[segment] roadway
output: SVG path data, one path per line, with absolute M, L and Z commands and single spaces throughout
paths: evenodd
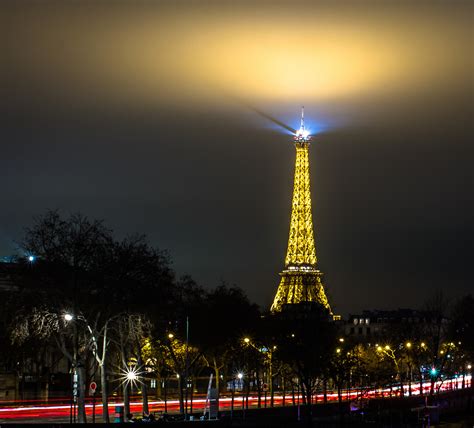
M 70 421 L 71 413 L 71 405 L 59 400 L 56 404 L 37 404 L 33 402 L 29 404 L 0 403 L 0 423 L 66 423 Z M 361 398 L 368 399 L 400 395 L 400 385 L 390 387 L 368 390 L 343 390 L 342 395 L 343 400 L 357 400 Z M 435 384 L 441 391 L 446 391 L 462 388 L 462 377 L 442 381 Z M 188 403 L 190 412 L 203 412 L 206 405 L 206 398 L 199 397 Z M 285 395 L 285 404 L 282 396 L 279 392 L 274 398 L 274 406 L 293 405 L 293 395 Z M 150 400 L 149 401 L 149 408 L 151 412 L 164 412 L 165 408 L 164 400 Z M 220 396 L 219 405 L 219 411 L 227 411 L 231 409 L 232 398 L 228 395 Z M 131 413 L 139 416 L 142 412 L 142 402 L 135 397 L 130 405 Z M 179 413 L 179 400 L 168 400 L 166 406 L 168 413 Z M 234 410 L 240 410 L 246 401 L 245 396 L 236 395 L 234 399 Z M 110 402 L 109 407 L 110 421 L 114 421 L 115 405 L 123 405 L 123 402 Z M 101 422 L 102 414 L 102 403 L 97 403 L 95 407 L 96 422 Z M 258 406 L 258 397 L 252 394 L 248 399 L 249 407 L 254 408 Z M 92 421 L 93 405 L 89 402 L 86 406 L 87 421 Z M 420 395 L 420 384 L 411 384 L 411 395 Z M 422 387 L 424 395 L 429 394 L 431 382 L 424 382 Z M 337 393 L 332 392 L 327 394 L 328 401 L 338 401 Z M 324 394 L 320 393 L 313 398 L 316 403 L 324 401 Z M 471 376 L 464 376 L 465 388 L 471 385 Z M 409 396 L 409 388 L 407 383 L 404 387 L 404 395 Z M 265 408 L 265 399 L 262 393 L 261 406 Z M 270 407 L 270 397 L 267 393 L 266 405 Z M 302 402 L 302 397 L 295 397 L 295 403 Z

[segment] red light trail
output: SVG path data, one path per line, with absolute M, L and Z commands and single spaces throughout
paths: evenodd
M 71 408 L 69 404 L 39 405 L 8 407 L 0 407 L 0 422 L 15 419 L 62 418 L 69 418 Z M 363 398 L 368 399 L 395 396 L 399 396 L 400 385 L 390 387 L 368 390 L 362 390 L 356 389 L 343 391 L 342 396 L 343 401 Z M 451 379 L 435 382 L 435 390 L 445 391 L 462 388 L 463 378 L 459 377 Z M 149 407 L 151 412 L 163 412 L 165 408 L 164 401 L 149 400 Z M 227 396 L 219 398 L 219 410 L 230 410 L 232 398 Z M 142 401 L 135 401 L 130 403 L 130 413 L 142 414 Z M 192 410 L 204 410 L 206 398 L 193 399 Z M 179 412 L 179 400 L 168 400 L 167 405 L 168 412 Z M 241 409 L 246 396 L 238 395 L 234 399 L 234 410 Z M 415 396 L 420 394 L 420 384 L 414 382 L 411 386 L 411 394 Z M 258 406 L 258 396 L 248 396 L 249 406 L 254 407 Z M 274 399 L 274 404 L 280 407 L 283 403 L 283 395 L 276 395 Z M 113 420 L 113 413 L 116 405 L 123 405 L 123 402 L 109 403 L 109 411 Z M 338 393 L 331 392 L 327 394 L 328 401 L 338 401 Z M 314 403 L 323 402 L 325 395 L 321 393 L 314 396 Z M 429 393 L 431 386 L 431 382 L 423 382 L 423 393 Z M 102 404 L 96 403 L 96 417 L 99 418 L 102 414 Z M 86 406 L 86 414 L 92 417 L 93 405 L 89 402 Z M 471 376 L 464 376 L 464 388 L 471 386 Z M 289 406 L 293 401 L 293 395 L 285 395 L 285 401 Z M 409 395 L 408 384 L 404 384 L 404 397 Z M 265 407 L 265 398 L 261 396 L 261 406 Z M 296 397 L 296 402 L 302 403 L 302 396 Z M 266 399 L 267 408 L 270 404 L 269 393 Z

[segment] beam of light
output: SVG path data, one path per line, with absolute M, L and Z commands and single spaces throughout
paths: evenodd
M 283 129 L 290 132 L 291 134 L 295 134 L 297 132 L 296 129 L 295 129 L 281 121 L 266 113 L 254 107 L 247 105 L 247 107 L 262 117 L 277 125 L 278 126 Z
M 239 104 L 243 106 L 247 109 L 255 113 L 277 127 L 272 126 L 273 129 L 282 130 L 285 134 L 299 137 L 300 129 L 290 126 L 284 120 L 278 119 L 266 112 L 256 107 L 250 103 L 240 98 L 227 94 L 227 96 L 231 98 Z M 322 121 L 306 120 L 304 135 L 305 140 L 311 135 L 316 135 L 324 131 L 329 128 L 340 125 L 340 124 L 331 123 L 335 120 L 324 118 Z M 318 114 L 318 118 L 322 115 Z M 290 122 L 294 122 L 292 118 Z
M 294 135 L 296 133 L 296 129 L 293 128 L 282 121 L 259 109 L 255 107 L 255 106 L 240 98 L 229 96 L 232 98 L 238 103 L 242 105 L 253 112 L 266 119 L 278 127 L 278 128 L 283 129 L 285 133 Z
M 265 119 L 276 127 L 271 128 L 281 130 L 288 135 L 297 136 L 301 129 L 288 125 L 286 120 L 278 119 L 266 112 L 258 108 L 241 98 L 231 97 L 241 105 Z M 311 135 L 316 135 L 326 130 L 326 129 L 336 127 L 341 125 L 341 123 L 335 123 L 335 119 L 326 117 L 320 120 L 315 120 L 310 117 L 310 120 L 305 119 L 305 128 L 304 132 L 305 134 L 304 138 L 307 138 Z M 319 111 L 317 117 L 328 116 L 320 113 Z M 292 122 L 294 119 L 288 120 Z

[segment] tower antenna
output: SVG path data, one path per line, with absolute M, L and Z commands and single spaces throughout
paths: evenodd
M 309 133 L 310 132 L 305 129 L 304 116 L 304 106 L 302 106 L 301 111 L 301 115 L 300 128 L 295 133 L 295 140 L 299 142 L 308 142 L 311 138 Z

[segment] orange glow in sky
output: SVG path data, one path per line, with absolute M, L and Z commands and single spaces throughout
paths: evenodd
M 64 91 L 79 97 L 94 94 L 114 102 L 118 99 L 138 100 L 203 102 L 216 96 L 227 95 L 263 100 L 298 100 L 302 98 L 326 101 L 377 94 L 435 90 L 439 87 L 458 86 L 469 80 L 470 67 L 469 56 L 470 32 L 468 6 L 460 1 L 446 4 L 431 2 L 404 3 L 364 2 L 298 3 L 286 2 L 272 8 L 270 2 L 233 4 L 218 2 L 141 4 L 133 7 L 128 3 L 99 3 L 86 7 L 76 3 L 66 3 L 48 7 L 43 3 L 33 3 L 32 7 L 19 13 L 12 9 L 11 30 L 15 32 L 14 59 L 26 80 L 41 85 L 60 85 Z

